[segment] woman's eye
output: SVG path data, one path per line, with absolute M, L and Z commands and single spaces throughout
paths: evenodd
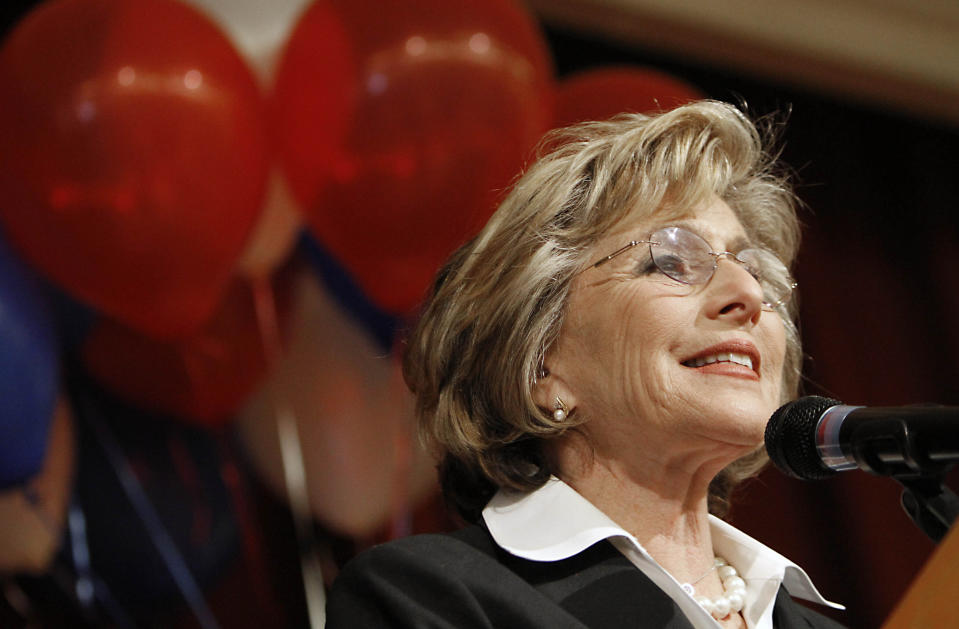
M 666 275 L 674 278 L 678 276 L 684 276 L 687 271 L 687 266 L 685 261 L 676 254 L 667 253 L 656 257 L 655 266 Z
M 651 257 L 647 256 L 646 257 L 636 260 L 633 267 L 635 276 L 644 276 L 660 271 L 656 263 Z

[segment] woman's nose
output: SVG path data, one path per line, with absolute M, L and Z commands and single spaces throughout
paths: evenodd
M 706 288 L 707 294 L 707 314 L 714 318 L 731 318 L 744 322 L 751 321 L 756 324 L 762 311 L 763 303 L 763 290 L 759 282 L 733 254 L 727 252 L 717 257 L 716 268 Z

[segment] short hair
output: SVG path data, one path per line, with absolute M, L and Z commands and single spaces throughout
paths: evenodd
M 439 459 L 440 480 L 447 501 L 472 522 L 498 488 L 526 491 L 540 487 L 554 472 L 542 444 L 578 425 L 576 414 L 560 420 L 534 402 L 532 390 L 547 351 L 561 334 L 572 278 L 592 261 L 584 258 L 589 247 L 627 216 L 679 215 L 717 195 L 731 207 L 754 244 L 773 251 L 791 268 L 800 242 L 794 195 L 772 149 L 776 124 L 767 119 L 761 130 L 734 106 L 706 99 L 653 115 L 622 114 L 606 121 L 586 122 L 549 133 L 541 144 L 538 158 L 518 180 L 480 233 L 454 253 L 437 275 L 430 298 L 408 340 L 403 373 L 415 397 L 421 437 Z M 724 468 L 710 486 L 710 512 L 725 516 L 731 491 L 738 482 L 758 473 L 767 460 L 762 448 Z M 802 352 L 796 324 L 795 299 L 778 308 L 786 326 L 787 347 L 781 398 L 783 403 L 797 394 Z

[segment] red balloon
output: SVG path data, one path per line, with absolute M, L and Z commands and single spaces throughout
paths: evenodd
M 212 314 L 261 208 L 268 162 L 262 98 L 249 70 L 222 33 L 196 10 L 173 0 L 60 0 L 39 5 L 11 34 L 0 51 L 0 134 L 5 145 L 0 155 L 0 214 L 9 238 L 29 260 L 75 296 L 139 330 L 162 338 L 180 335 L 195 329 Z
M 350 0 L 319 0 L 303 15 L 292 35 L 278 69 L 271 118 L 275 124 L 282 165 L 318 239 L 343 263 L 377 304 L 393 313 L 408 313 L 422 297 L 441 261 L 482 225 L 552 119 L 553 71 L 544 41 L 529 15 L 511 0 L 383 0 L 373 3 Z
M 565 78 L 560 82 L 557 93 L 555 126 L 559 127 L 587 120 L 602 120 L 622 112 L 650 113 L 672 109 L 682 104 L 703 98 L 703 94 L 693 86 L 667 74 L 646 68 L 632 67 L 610 67 L 583 71 Z
M 256 298 L 251 283 L 238 279 L 232 282 L 215 314 L 194 335 L 173 341 L 160 341 L 149 338 L 113 321 L 101 320 L 85 341 L 82 352 L 86 368 L 102 385 L 133 404 L 191 422 L 209 426 L 223 425 L 231 419 L 232 414 L 265 378 L 271 365 L 255 303 Z M 291 272 L 283 270 L 274 279 L 275 303 L 268 305 L 279 313 L 279 319 L 285 323 L 290 305 Z

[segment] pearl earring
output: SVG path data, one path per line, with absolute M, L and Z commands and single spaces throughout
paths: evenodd
M 554 419 L 558 422 L 565 420 L 568 416 L 569 412 L 569 409 L 565 402 L 563 402 L 560 397 L 556 397 L 555 406 L 555 410 L 553 411 L 553 415 Z

